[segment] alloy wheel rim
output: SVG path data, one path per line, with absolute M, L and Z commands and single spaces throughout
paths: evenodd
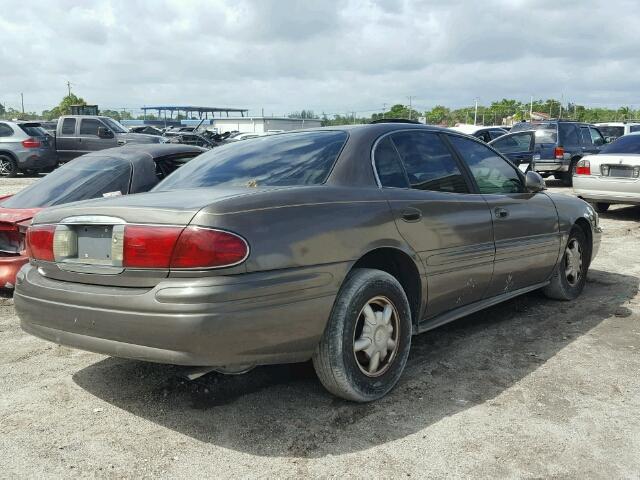
M 10 160 L 3 157 L 1 158 L 0 159 L 0 175 L 6 175 L 10 173 L 11 173 L 12 169 L 10 164 Z
M 580 244 L 577 239 L 571 239 L 568 244 L 565 250 L 565 275 L 568 283 L 572 286 L 577 285 L 582 276 L 582 252 Z
M 387 297 L 377 296 L 367 301 L 359 313 L 353 339 L 353 350 L 357 365 L 363 374 L 370 377 L 376 377 L 382 375 L 390 368 L 397 354 L 399 341 L 399 319 L 396 307 Z

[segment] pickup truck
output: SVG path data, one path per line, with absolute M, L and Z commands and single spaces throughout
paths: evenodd
M 111 118 L 103 116 L 83 115 L 69 115 L 58 118 L 55 134 L 55 144 L 59 162 L 64 163 L 84 154 L 95 151 L 120 146 L 126 144 L 138 144 L 161 143 L 164 139 L 159 136 L 131 133 L 123 126 Z

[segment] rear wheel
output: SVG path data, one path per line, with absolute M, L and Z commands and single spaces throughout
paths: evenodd
M 370 269 L 355 269 L 346 279 L 337 297 L 325 331 L 313 357 L 313 364 L 321 383 L 332 393 L 344 399 L 360 402 L 367 402 L 381 398 L 393 388 L 400 377 L 406 363 L 410 347 L 412 326 L 410 307 L 404 290 L 394 277 L 382 271 Z
M 0 176 L 5 177 L 9 177 L 11 178 L 16 176 L 18 171 L 17 165 L 14 159 L 6 155 L 0 155 Z
M 561 260 L 557 265 L 549 285 L 544 288 L 543 293 L 550 298 L 561 300 L 572 300 L 578 297 L 582 291 L 584 287 L 589 264 L 589 259 L 591 248 L 583 231 L 580 227 L 574 226 L 571 230 L 564 254 Z
M 577 163 L 579 159 L 575 158 L 571 160 L 571 162 L 568 171 L 562 174 L 561 176 L 562 182 L 564 186 L 572 186 L 573 176 L 575 173 Z
M 609 209 L 610 205 L 609 203 L 600 202 L 596 202 L 592 204 L 595 210 L 599 213 L 604 213 Z

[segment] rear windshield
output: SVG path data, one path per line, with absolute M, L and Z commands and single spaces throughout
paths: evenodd
M 39 208 L 105 196 L 127 195 L 129 188 L 132 168 L 130 162 L 107 157 L 96 157 L 90 159 L 79 157 L 56 170 L 15 195 L 0 203 L 0 207 L 11 208 Z
M 47 133 L 46 130 L 39 126 L 28 125 L 24 125 L 20 124 L 20 128 L 28 135 L 32 137 L 43 137 L 48 135 L 48 131 Z
M 510 133 L 514 133 L 518 131 L 536 130 L 535 139 L 536 144 L 553 143 L 557 142 L 557 123 L 535 123 L 523 122 L 513 126 Z
M 626 135 L 620 137 L 613 142 L 604 146 L 600 151 L 600 154 L 640 154 L 640 134 L 634 134 L 632 135 Z M 599 130 L 602 130 L 601 126 Z
M 598 128 L 604 137 L 614 137 L 616 138 L 624 135 L 624 127 L 622 126 L 598 126 Z
M 218 186 L 244 186 L 248 187 L 269 186 L 319 185 L 326 180 L 347 138 L 347 133 L 343 131 L 315 131 L 281 134 L 261 137 L 232 143 L 215 148 L 199 156 L 158 184 L 153 191 Z

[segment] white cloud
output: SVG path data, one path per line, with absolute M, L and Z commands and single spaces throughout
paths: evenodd
M 144 104 L 174 103 L 246 107 L 257 113 L 263 106 L 267 113 L 283 113 L 304 108 L 330 112 L 361 111 L 407 101 L 408 94 L 416 97 L 413 103 L 424 109 L 435 104 L 468 105 L 477 97 L 486 102 L 503 97 L 560 97 L 586 104 L 639 104 L 637 76 L 640 10 L 634 0 L 562 2 L 547 0 L 492 1 L 355 0 L 343 1 L 247 0 L 222 2 L 177 0 L 134 2 L 119 0 L 93 2 L 30 2 L 31 15 L 25 15 L 22 1 L 4 0 L 0 17 L 0 102 L 18 106 L 20 92 L 24 92 L 27 109 L 38 111 L 55 105 L 66 92 L 65 82 L 70 79 L 77 94 L 104 107 L 137 107 Z

